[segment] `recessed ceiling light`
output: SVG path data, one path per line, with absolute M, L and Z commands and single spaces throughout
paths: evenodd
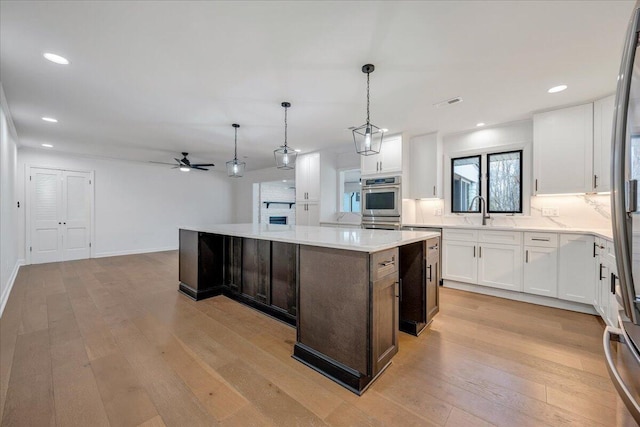
M 560 85 L 552 87 L 548 91 L 548 93 L 555 93 L 560 92 L 566 90 L 568 86 L 566 85 Z
M 50 61 L 60 65 L 66 65 L 71 64 L 69 60 L 59 55 L 52 53 L 47 52 L 43 54 L 44 58 Z
M 179 168 L 181 170 L 179 171 L 185 172 L 189 172 L 190 170 L 190 168 L 185 166 L 183 166 Z
M 384 133 L 388 132 L 388 129 L 384 128 L 383 128 L 378 131 L 380 131 Z
M 50 148 L 53 148 L 53 145 L 51 144 L 44 143 L 40 145 L 42 145 L 42 147 Z
M 293 151 L 297 152 L 301 152 L 301 149 L 296 149 Z
M 485 126 L 485 123 L 484 122 L 480 122 L 475 126 L 480 127 L 481 127 Z
M 48 122 L 53 123 L 57 123 L 58 121 L 57 119 L 49 117 L 42 117 L 42 120 Z
M 283 184 L 284 183 L 288 182 L 286 180 L 282 180 Z

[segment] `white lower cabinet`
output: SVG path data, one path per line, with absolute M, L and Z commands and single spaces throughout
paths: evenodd
M 463 282 L 504 289 L 522 291 L 522 258 L 521 233 L 517 232 L 491 231 L 484 230 L 480 231 L 467 229 L 452 230 L 444 229 L 443 234 L 443 279 Z M 513 244 L 505 244 L 501 242 L 508 242 Z
M 442 274 L 444 278 L 457 281 L 473 283 L 477 283 L 478 271 L 478 259 L 476 255 L 477 250 L 475 241 L 470 242 L 450 240 L 443 240 L 443 250 L 442 254 L 443 260 L 443 270 Z
M 594 297 L 595 283 L 593 273 L 595 266 L 595 258 L 593 257 L 594 237 L 589 235 L 569 234 L 561 234 L 560 239 L 559 256 L 558 260 L 559 264 L 558 285 L 558 297 L 562 299 L 587 304 L 593 304 Z
M 552 297 L 558 297 L 558 259 L 556 247 L 545 247 L 525 246 L 525 253 L 523 281 L 523 290 L 527 293 Z
M 509 245 L 490 243 L 478 243 L 478 284 L 480 285 L 515 291 L 522 291 L 522 251 L 521 246 Z

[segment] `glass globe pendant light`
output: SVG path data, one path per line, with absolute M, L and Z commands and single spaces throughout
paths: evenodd
M 284 120 L 285 128 L 284 140 L 284 144 L 274 151 L 274 156 L 276 163 L 277 168 L 280 169 L 287 170 L 294 169 L 297 156 L 297 152 L 291 148 L 287 144 L 287 109 L 291 107 L 291 103 L 287 102 L 282 102 L 281 105 L 285 110 Z
M 370 75 L 375 69 L 374 65 L 370 64 L 362 65 L 362 72 L 367 74 L 367 112 L 366 123 L 352 130 L 356 151 L 361 155 L 367 156 L 380 153 L 383 138 L 384 134 L 384 130 L 374 125 L 370 122 Z
M 237 178 L 242 177 L 245 169 L 246 163 L 244 162 L 239 162 L 237 158 L 237 132 L 240 125 L 238 124 L 232 124 L 235 130 L 234 147 L 234 159 L 226 162 L 227 172 L 229 177 Z

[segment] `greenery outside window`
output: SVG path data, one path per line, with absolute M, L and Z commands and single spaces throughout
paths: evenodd
M 475 209 L 469 210 L 470 204 L 474 197 L 481 195 L 481 155 L 456 158 L 452 158 L 452 183 L 451 187 L 452 201 L 451 206 L 452 212 L 456 213 L 479 212 L 479 203 L 474 204 Z
M 522 213 L 522 150 L 508 152 L 487 154 L 488 173 L 487 180 L 487 204 L 489 213 Z

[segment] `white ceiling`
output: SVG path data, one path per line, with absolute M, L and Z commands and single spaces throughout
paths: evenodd
M 126 2 L 1 1 L 0 6 L 0 77 L 21 145 L 34 147 L 46 142 L 61 151 L 138 160 L 170 161 L 182 151 L 190 152 L 191 161 L 213 161 L 220 171 L 233 155 L 233 122 L 239 123 L 239 157 L 247 156 L 247 170 L 273 166 L 273 150 L 283 142 L 283 100 L 289 101 L 289 144 L 306 151 L 329 147 L 352 147 L 349 128 L 365 122 L 365 76 L 360 69 L 364 63 L 374 63 L 377 69 L 371 76 L 372 122 L 378 126 L 413 135 L 439 130 L 446 134 L 475 128 L 477 121 L 488 125 L 529 118 L 533 111 L 587 101 L 614 92 L 624 34 L 634 1 L 524 1 L 368 2 L 363 1 L 247 2 Z M 68 66 L 59 66 L 42 59 L 43 52 L 59 53 L 73 62 Z M 432 104 L 460 95 L 465 101 L 445 109 L 435 109 Z M 567 84 L 570 89 L 550 96 L 546 89 L 558 84 Z M 41 121 L 42 115 L 58 118 L 57 125 Z

